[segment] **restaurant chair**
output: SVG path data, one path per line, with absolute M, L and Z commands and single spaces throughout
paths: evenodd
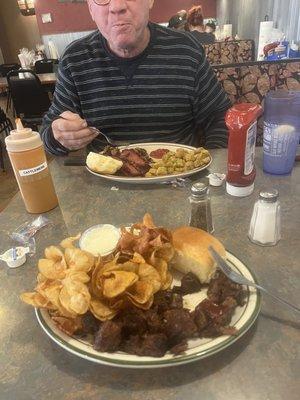
M 58 62 L 60 62 L 56 59 L 41 59 L 43 60 L 38 60 L 36 61 L 34 69 L 36 74 L 49 73 L 56 73 L 58 68 Z M 47 85 L 43 85 L 44 88 L 47 93 L 49 93 L 49 94 L 52 99 L 55 88 L 55 85 L 51 84 Z
M 21 68 L 21 65 L 16 63 L 5 63 L 0 65 L 0 76 L 5 77 L 6 77 L 9 72 L 13 70 L 17 70 Z M 7 95 L 6 111 L 7 113 L 10 108 L 11 104 L 11 97 L 9 89 L 8 88 L 6 93 Z
M 39 125 L 41 125 L 43 116 L 48 110 L 51 104 L 49 97 L 36 74 L 30 70 L 21 69 L 18 71 L 12 71 L 7 75 L 7 79 L 12 98 L 13 104 L 17 117 L 21 118 L 25 126 L 31 127 L 33 129 L 37 130 Z
M 1 107 L 0 108 L 0 167 L 4 172 L 5 168 L 4 164 L 3 147 L 4 147 L 2 143 L 2 134 L 4 134 L 4 138 L 8 135 L 13 128 L 13 126 L 10 120 L 5 113 Z
M 1 64 L 0 67 L 0 74 L 2 77 L 6 77 L 9 72 L 13 70 L 17 70 L 21 68 L 20 64 L 14 63 L 8 64 L 8 63 L 6 64 Z
M 36 74 L 47 73 L 53 73 L 54 71 L 54 66 L 59 63 L 57 59 L 43 59 L 41 60 L 37 60 L 35 63 L 35 68 L 34 66 L 35 72 Z

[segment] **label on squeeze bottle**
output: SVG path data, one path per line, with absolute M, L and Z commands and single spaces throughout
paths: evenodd
M 35 174 L 40 172 L 47 168 L 47 162 L 43 162 L 43 163 L 37 166 L 32 168 L 19 170 L 19 172 L 20 176 L 26 176 Z

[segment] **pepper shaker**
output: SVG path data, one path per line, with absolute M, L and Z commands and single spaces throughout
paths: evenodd
M 272 246 L 277 244 L 281 237 L 281 227 L 280 204 L 278 200 L 278 191 L 274 189 L 269 190 L 261 191 L 259 195 L 259 199 L 255 202 L 251 219 L 249 231 L 248 236 L 253 243 L 258 244 L 264 246 Z
M 189 224 L 190 226 L 202 229 L 209 233 L 213 233 L 214 229 L 212 218 L 211 205 L 210 198 L 209 189 L 208 185 L 202 182 L 197 182 L 192 185 L 191 190 L 191 194 L 189 198 L 191 209 Z

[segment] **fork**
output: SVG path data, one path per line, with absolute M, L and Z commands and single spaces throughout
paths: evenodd
M 114 147 L 121 146 L 127 146 L 131 143 L 127 141 L 116 141 L 112 139 L 105 134 L 97 128 L 95 127 L 88 127 L 96 133 L 100 134 L 105 137 L 105 138 L 110 145 Z
M 295 311 L 300 312 L 300 308 L 297 307 L 267 290 L 267 289 L 249 280 L 233 270 L 228 264 L 216 251 L 212 246 L 209 246 L 209 250 L 213 258 L 217 263 L 218 267 L 222 270 L 227 277 L 234 282 L 240 284 L 254 287 L 267 294 L 274 299 L 291 308 Z

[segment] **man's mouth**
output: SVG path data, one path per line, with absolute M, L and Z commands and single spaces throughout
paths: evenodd
M 113 26 L 114 27 L 118 27 L 116 28 L 121 27 L 128 26 L 131 24 L 128 22 L 116 22 L 118 23 L 114 23 Z

